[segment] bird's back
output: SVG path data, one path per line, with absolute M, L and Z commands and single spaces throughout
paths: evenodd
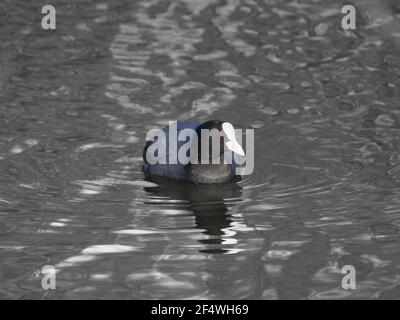
M 170 144 L 169 137 L 170 126 L 167 126 L 161 130 L 165 133 L 164 137 L 158 137 L 157 144 L 158 142 L 158 158 L 164 158 L 165 155 L 166 163 L 164 164 L 149 164 L 146 160 L 146 153 L 148 149 L 154 142 L 152 141 L 148 141 L 144 149 L 143 154 L 144 163 L 143 170 L 146 175 L 152 175 L 166 177 L 174 179 L 188 181 L 190 178 L 190 173 L 188 169 L 188 166 L 180 163 L 177 158 L 179 148 L 187 142 L 185 141 L 178 141 L 178 133 L 184 129 L 192 129 L 193 133 L 199 125 L 199 123 L 194 121 L 177 121 L 177 136 L 175 138 L 177 143 Z M 169 164 L 169 157 L 171 153 L 175 160 L 174 163 Z

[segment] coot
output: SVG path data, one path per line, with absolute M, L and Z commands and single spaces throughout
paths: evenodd
M 167 126 L 162 129 L 164 137 L 159 137 L 152 141 L 148 141 L 143 151 L 143 158 L 144 160 L 143 171 L 147 177 L 164 177 L 188 182 L 209 184 L 226 182 L 232 180 L 236 175 L 236 170 L 237 165 L 235 161 L 234 153 L 244 156 L 244 151 L 240 145 L 236 140 L 233 127 L 230 123 L 219 120 L 212 120 L 201 123 L 193 121 L 176 121 L 176 133 L 174 133 L 175 127 Z M 219 150 L 213 151 L 211 145 L 212 139 L 203 140 L 201 131 L 213 130 L 216 129 L 221 141 L 220 140 Z M 183 164 L 179 160 L 171 162 L 171 159 L 178 159 L 179 149 L 186 144 L 187 155 L 190 160 Z M 149 148 L 157 149 L 156 156 L 160 158 L 164 157 L 165 163 L 156 163 L 149 161 Z M 180 132 L 185 129 L 192 129 L 185 132 L 191 132 L 198 137 L 188 137 L 183 141 L 179 141 L 178 137 Z M 195 143 L 192 149 L 187 149 L 189 143 Z M 157 141 L 157 148 L 153 144 Z M 170 141 L 170 136 L 175 141 Z M 189 154 L 191 150 L 193 154 Z

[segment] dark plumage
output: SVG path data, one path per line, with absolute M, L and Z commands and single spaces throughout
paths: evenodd
M 149 164 L 146 158 L 146 153 L 148 149 L 154 142 L 149 140 L 144 148 L 143 155 L 144 162 L 143 171 L 147 177 L 155 176 L 196 183 L 220 183 L 232 180 L 235 176 L 236 164 L 234 160 L 232 163 L 224 163 L 224 157 L 226 157 L 234 159 L 232 151 L 225 151 L 224 146 L 225 138 L 223 134 L 224 132 L 222 126 L 224 122 L 219 120 L 211 120 L 201 124 L 193 121 L 177 121 L 177 135 L 184 129 L 193 129 L 198 137 L 198 164 L 192 163 L 193 161 L 187 164 L 169 164 L 169 151 L 176 155 L 181 146 L 189 140 L 177 142 L 177 148 L 172 147 L 172 150 L 169 150 L 170 145 L 169 138 L 169 125 L 163 129 L 166 139 L 164 143 L 165 147 L 166 164 Z M 201 135 L 200 133 L 203 128 L 208 130 L 217 129 L 220 133 L 222 140 L 219 153 L 219 164 L 212 164 L 211 146 L 208 153 L 209 164 L 201 164 L 201 156 L 207 158 L 204 150 L 205 146 L 201 142 Z

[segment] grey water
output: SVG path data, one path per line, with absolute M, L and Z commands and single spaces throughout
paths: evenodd
M 345 32 L 341 26 L 341 1 L 263 0 L 105 0 L 53 1 L 57 11 L 57 30 L 51 31 L 41 29 L 41 3 L 37 1 L 2 0 L 0 9 L 0 299 L 398 299 L 400 295 L 400 58 L 399 54 L 400 8 L 397 1 L 352 1 L 357 9 L 357 30 Z M 171 181 L 147 181 L 141 172 L 142 152 L 147 131 L 180 119 L 223 119 L 244 128 L 255 128 L 255 170 L 239 182 L 213 186 L 189 185 Z M 41 269 L 45 264 L 57 268 L 56 290 L 43 290 Z M 356 290 L 342 289 L 342 268 L 346 265 L 354 266 L 356 273 Z

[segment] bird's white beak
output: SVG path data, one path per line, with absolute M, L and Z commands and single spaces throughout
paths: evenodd
M 225 143 L 229 150 L 230 150 L 244 157 L 245 153 L 242 148 L 240 144 L 237 142 L 234 128 L 231 123 L 225 122 L 222 124 L 222 128 L 226 137 L 229 140 Z

